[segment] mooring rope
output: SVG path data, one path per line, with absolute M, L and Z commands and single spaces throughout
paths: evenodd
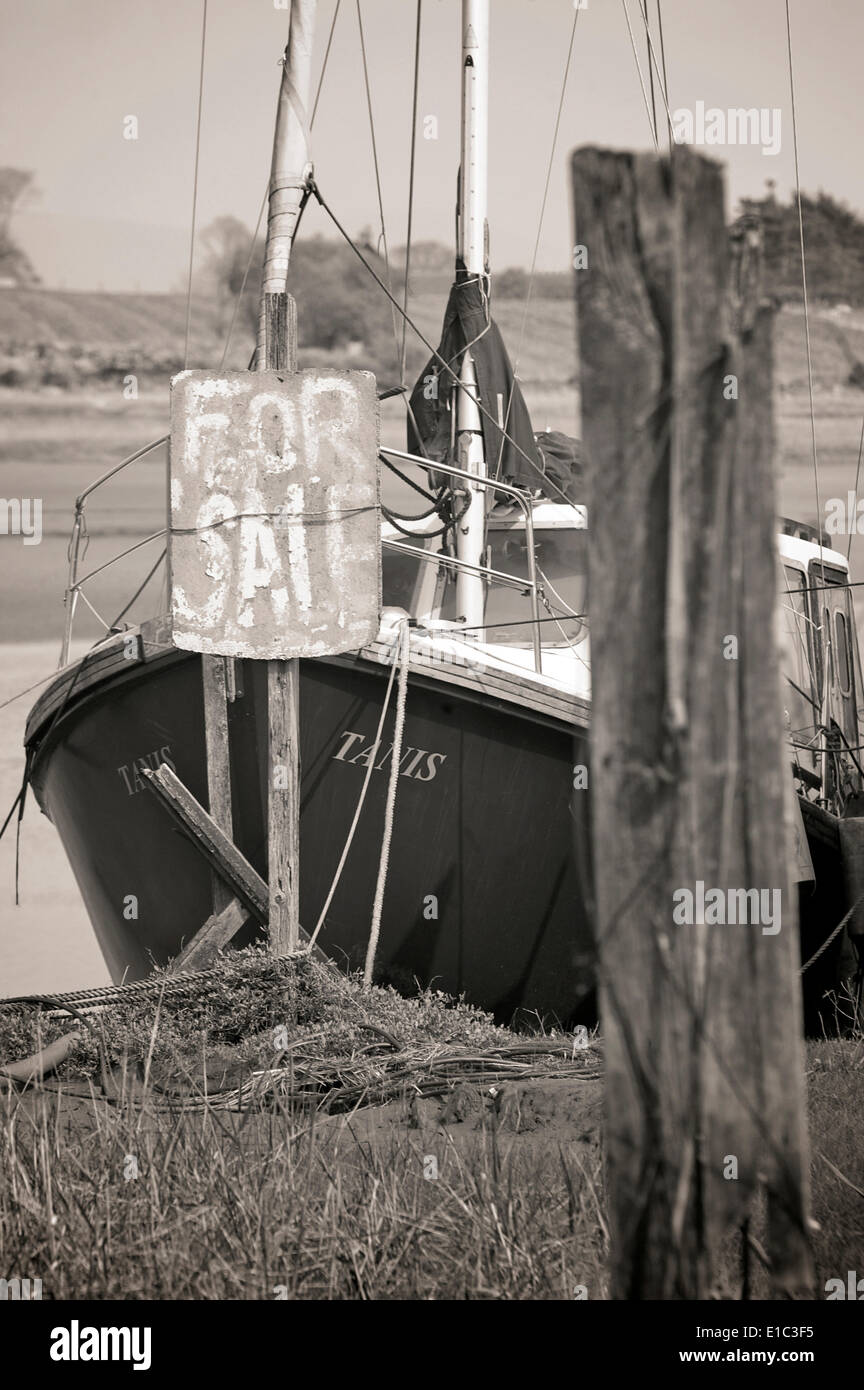
M 136 997 L 161 992 L 172 994 L 194 992 L 211 981 L 215 984 L 218 976 L 224 978 L 224 967 L 182 973 L 175 976 L 157 976 L 138 981 L 89 988 L 77 991 L 57 993 L 46 993 L 0 998 L 0 1008 L 15 1005 L 40 1003 L 50 1008 L 65 1012 L 84 1011 L 101 1008 Z
M 803 975 L 822 955 L 829 947 L 844 928 L 859 906 L 864 899 L 864 893 L 862 893 L 825 941 L 820 946 L 812 956 L 800 967 L 798 974 Z
M 371 985 L 375 958 L 379 937 L 384 894 L 389 862 L 396 794 L 399 777 L 407 695 L 407 685 L 410 660 L 410 629 L 408 619 L 402 619 L 398 655 L 395 664 L 399 664 L 399 676 L 396 714 L 390 772 L 385 813 L 385 821 L 373 909 L 372 922 L 364 970 L 364 984 Z
M 306 947 L 310 953 L 323 925 L 344 868 L 356 831 L 370 781 L 374 763 L 380 743 L 398 663 L 394 657 L 375 738 L 352 822 L 329 890 L 314 930 Z

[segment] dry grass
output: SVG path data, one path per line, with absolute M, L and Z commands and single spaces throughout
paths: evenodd
M 87 1026 L 61 1077 L 39 1090 L 4 1090 L 0 1103 L 0 1274 L 42 1279 L 44 1298 L 295 1299 L 571 1299 L 581 1284 L 593 1299 L 606 1298 L 608 1241 L 602 1171 L 602 1098 L 596 1045 L 577 1055 L 561 1036 L 526 1038 L 497 1027 L 485 1014 L 431 992 L 408 1001 L 388 990 L 369 991 L 311 962 L 275 962 L 253 950 L 226 958 L 218 976 L 193 998 L 155 998 L 112 1009 Z M 818 1298 L 826 1280 L 862 1267 L 864 1244 L 864 1149 L 861 1114 L 864 1041 L 814 1042 L 808 1049 Z M 0 1054 L 17 1057 L 70 1024 L 8 1006 L 0 1014 Z M 725 1297 L 739 1297 L 740 1248 L 731 1238 L 721 1284 Z M 277 1088 L 242 1090 L 241 1077 L 271 1071 L 283 1078 Z M 180 1112 L 165 1103 L 177 1080 L 196 1103 Z M 764 1272 L 755 1269 L 752 1292 L 767 1294 Z
M 599 1162 L 594 1154 L 588 1171 L 552 1147 L 541 1157 L 511 1151 L 491 1127 L 460 1146 L 438 1135 L 394 1133 L 375 1146 L 356 1138 L 351 1120 L 317 1122 L 282 1106 L 237 1117 L 208 1109 L 181 1122 L 164 1115 L 143 1118 L 123 1108 L 90 1110 L 84 1124 L 58 1098 L 35 1107 L 9 1100 L 3 1120 L 5 1185 L 0 1214 L 4 1267 L 43 1278 L 43 1296 L 57 1298 L 542 1298 L 570 1297 L 575 1283 L 586 1283 L 594 1297 L 603 1295 L 603 1240 L 594 1204 Z M 430 1157 L 437 1159 L 437 1177 L 427 1177 Z
M 212 989 L 185 1003 L 167 998 L 112 1011 L 85 1033 L 55 1090 L 5 1092 L 0 1115 L 0 1249 L 4 1271 L 43 1280 L 43 1296 L 58 1298 L 562 1298 L 581 1283 L 602 1297 L 605 1236 L 601 1212 L 597 1082 L 590 1078 L 591 1053 L 565 1130 L 545 1129 L 549 1117 L 518 1088 L 486 1075 L 482 1089 L 441 1073 L 433 1064 L 460 1058 L 512 1070 L 516 1051 L 536 1070 L 536 1048 L 560 1049 L 561 1039 L 518 1039 L 475 1010 L 430 993 L 410 1002 L 385 989 L 368 992 L 309 961 L 298 968 L 247 953 L 229 962 Z M 235 1081 L 225 1071 L 229 1046 L 235 1071 L 278 1059 L 289 1086 L 247 1095 L 240 1111 L 226 1112 L 209 1089 Z M 0 1052 L 19 1055 L 34 1044 L 32 1010 L 4 1009 Z M 168 1072 L 183 1077 L 197 1104 L 181 1115 L 167 1111 L 161 1086 Z M 310 1063 L 321 1080 L 350 1081 L 338 1098 L 346 1113 L 328 1117 L 329 1093 L 307 1084 Z M 389 1057 L 399 1063 L 387 1106 L 370 1108 Z M 107 1074 L 118 1082 L 113 1105 L 98 1097 L 99 1084 L 72 1078 Z M 571 1092 L 573 1066 L 553 1058 L 544 1071 Z M 42 1040 L 70 1024 L 46 1019 Z

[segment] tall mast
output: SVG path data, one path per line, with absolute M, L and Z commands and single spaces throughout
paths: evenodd
M 265 257 L 260 300 L 257 356 L 259 364 L 264 362 L 264 307 L 266 294 L 285 292 L 292 244 L 305 187 L 312 168 L 310 150 L 308 103 L 311 80 L 312 51 L 317 0 L 293 0 L 290 12 L 290 29 L 283 59 L 283 71 L 278 103 L 271 169 Z
M 462 63 L 461 158 L 457 238 L 458 257 L 469 279 L 480 277 L 485 283 L 488 272 L 487 240 L 489 0 L 462 0 Z M 461 364 L 457 408 L 457 466 L 484 478 L 487 472 L 473 358 L 466 349 Z M 470 503 L 456 530 L 456 558 L 476 567 L 485 563 L 487 490 L 468 485 Z M 486 580 L 480 575 L 458 569 L 455 607 L 469 628 L 483 628 Z

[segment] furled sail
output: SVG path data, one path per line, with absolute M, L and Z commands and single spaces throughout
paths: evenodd
M 451 287 L 437 356 L 429 359 L 411 394 L 408 428 L 408 450 L 442 462 L 459 463 L 453 456 L 455 396 L 461 356 L 466 347 L 470 347 L 478 383 L 485 456 L 491 476 L 554 500 L 582 501 L 583 460 L 581 442 L 557 430 L 534 434 L 526 402 L 516 378 L 500 331 L 489 311 L 489 298 L 478 278 L 460 280 Z M 447 480 L 432 470 L 429 477 L 434 487 Z M 453 369 L 449 372 L 440 359 Z
M 422 453 L 441 462 L 456 462 L 452 457 L 453 417 L 460 360 L 465 347 L 470 347 L 478 384 L 485 455 L 490 476 L 533 491 L 542 486 L 544 464 L 534 439 L 530 417 L 500 332 L 489 312 L 489 299 L 477 277 L 455 282 L 449 295 L 437 357 L 430 358 L 412 392 L 408 431 L 408 451 Z M 453 369 L 449 372 L 440 359 Z

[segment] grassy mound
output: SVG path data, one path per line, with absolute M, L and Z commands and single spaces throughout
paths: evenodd
M 27 1057 L 71 1031 L 78 1033 L 57 1072 L 59 1080 L 99 1080 L 110 1094 L 110 1079 L 118 1067 L 163 1089 L 169 1081 L 185 1083 L 187 1089 L 205 1084 L 209 1093 L 235 1088 L 252 1074 L 289 1068 L 305 1077 L 307 1094 L 337 1089 L 351 1074 L 353 1088 L 363 1083 L 364 1065 L 369 1072 L 369 1099 L 380 1099 L 393 1088 L 383 1087 L 382 1063 L 399 1075 L 412 1068 L 428 1074 L 431 1064 L 467 1065 L 471 1075 L 506 1058 L 523 1068 L 526 1056 L 546 1054 L 553 1069 L 566 1059 L 567 1045 L 563 1038 L 530 1041 L 500 1027 L 483 1011 L 433 990 L 407 1000 L 389 987 L 365 989 L 359 977 L 347 977 L 307 956 L 276 958 L 255 947 L 224 955 L 216 969 L 188 979 L 193 988 L 175 993 L 176 978 L 161 972 L 152 991 L 128 994 L 102 1011 L 81 1017 L 45 1012 L 26 1004 L 0 1006 L 0 1065 Z

